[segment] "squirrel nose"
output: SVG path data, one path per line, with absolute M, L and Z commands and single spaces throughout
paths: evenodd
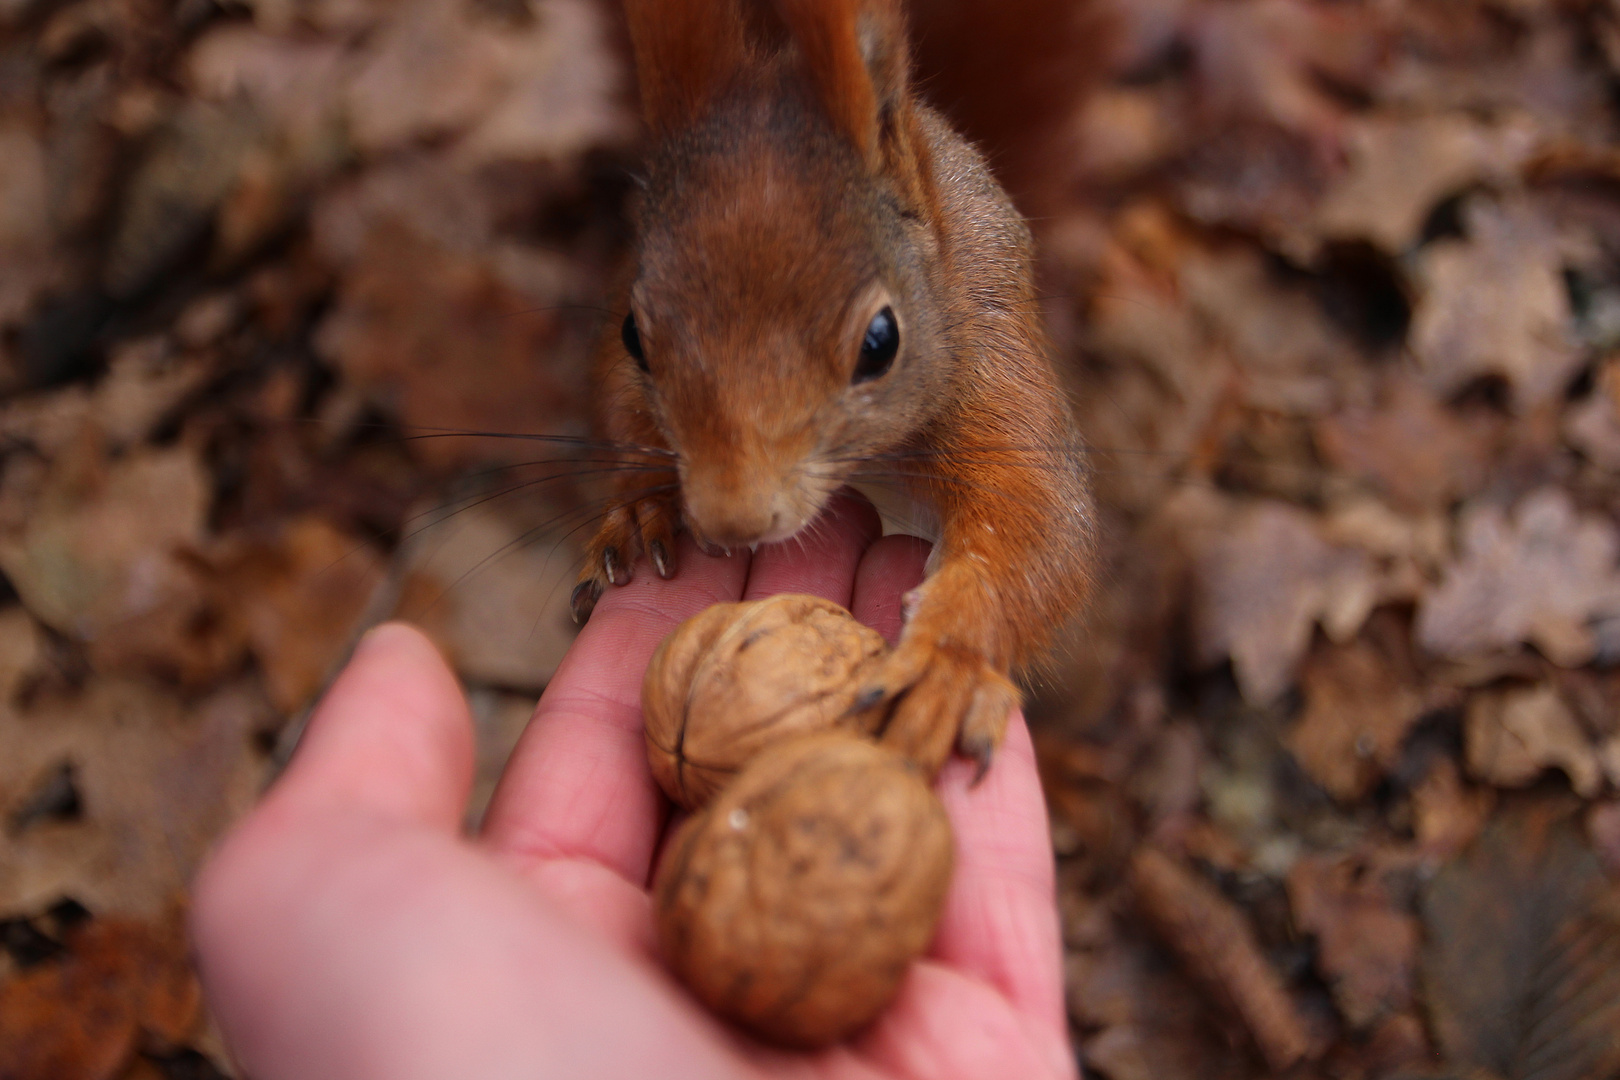
M 781 521 L 778 487 L 766 469 L 732 461 L 722 463 L 690 462 L 682 478 L 682 490 L 688 524 L 702 538 L 725 547 L 745 546 L 757 543 L 771 535 Z
M 723 547 L 737 547 L 755 544 L 773 531 L 778 516 L 774 511 L 769 497 L 751 497 L 735 491 L 720 491 L 713 486 L 695 485 L 688 482 L 685 501 L 689 524 L 699 536 Z

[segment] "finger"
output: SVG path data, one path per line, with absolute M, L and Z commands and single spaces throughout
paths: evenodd
M 975 764 L 955 757 L 943 769 L 936 787 L 952 821 L 956 837 L 956 868 L 932 954 L 938 959 L 999 989 L 1022 1011 L 1056 1031 L 1066 1031 L 1061 964 L 1062 949 L 1055 893 L 1055 872 L 1045 805 L 1028 730 L 1021 714 L 1013 714 L 1004 743 L 981 782 L 974 784 Z
M 954 1080 L 977 1080 L 984 1077 L 1017 1077 L 1032 1080 L 1073 1080 L 1079 1071 L 1065 1030 L 1055 1031 L 1023 1014 L 995 989 L 956 970 L 926 961 L 914 964 L 896 1000 L 873 1027 L 853 1045 L 858 1054 L 877 1065 L 886 1075 Z
M 704 555 L 689 537 L 681 537 L 677 576 L 667 581 L 641 565 L 628 585 L 609 588 L 548 686 L 497 787 L 485 820 L 484 837 L 496 850 L 531 868 L 542 860 L 575 859 L 604 866 L 639 888 L 645 883 L 663 806 L 647 765 L 640 706 L 641 681 L 652 652 L 677 624 L 714 603 L 734 601 L 741 595 L 750 560 L 746 553 L 723 557 Z
M 931 547 L 927 541 L 909 535 L 891 535 L 878 540 L 868 548 L 857 571 L 851 609 L 857 619 L 879 631 L 892 645 L 898 640 L 903 624 L 902 596 L 922 582 Z
M 881 519 L 869 500 L 853 491 L 839 493 L 803 533 L 789 540 L 762 546 L 754 555 L 743 599 L 757 599 L 782 593 L 809 593 L 849 607 L 855 573 L 863 553 L 881 534 Z
M 282 814 L 276 823 L 255 813 L 205 869 L 191 909 L 191 929 L 208 1002 L 245 1074 L 264 1080 L 355 1080 L 364 1076 L 408 1080 L 450 1077 L 754 1077 L 726 1044 L 725 1032 L 651 965 L 580 926 L 508 869 L 458 837 L 389 822 L 318 813 Z
M 420 631 L 399 622 L 374 627 L 359 643 L 349 663 L 317 707 L 287 769 L 269 798 L 276 803 L 339 805 L 348 811 L 452 831 L 460 828 L 471 781 L 474 752 L 470 716 L 460 686 L 435 646 Z

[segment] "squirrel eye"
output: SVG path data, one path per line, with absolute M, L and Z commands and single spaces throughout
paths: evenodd
M 852 378 L 853 385 L 876 379 L 884 375 L 891 367 L 899 349 L 899 329 L 891 308 L 886 306 L 874 316 L 865 333 Z
M 649 370 L 636 324 L 632 313 L 626 316 L 621 328 L 621 340 L 626 351 L 636 362 L 638 367 L 645 373 Z

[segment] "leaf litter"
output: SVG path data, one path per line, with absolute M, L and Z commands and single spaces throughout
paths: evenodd
M 1074 1045 L 1088 1072 L 1112 1080 L 1248 1077 L 1614 1077 L 1620 1070 L 1615 884 L 1620 872 L 1620 159 L 1614 155 L 1620 20 L 1612 4 L 1521 0 L 1101 0 L 1115 35 L 1050 175 L 1068 178 L 1037 221 L 1045 302 L 1104 517 L 1093 611 L 1030 684 L 1058 866 Z M 397 614 L 437 636 L 470 689 L 480 746 L 472 822 L 567 641 L 566 585 L 601 494 L 567 444 L 461 433 L 584 436 L 587 361 L 625 225 L 636 132 L 625 60 L 603 10 L 581 0 L 254 0 L 237 6 L 0 0 L 0 1075 L 10 1080 L 228 1075 L 231 1064 L 199 1008 L 175 924 L 195 862 L 271 777 L 305 713 L 366 625 Z

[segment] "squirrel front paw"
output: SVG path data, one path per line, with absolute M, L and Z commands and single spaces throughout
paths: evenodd
M 976 781 L 982 778 L 1002 740 L 1011 712 L 1021 704 L 1021 694 L 1009 678 L 972 649 L 947 643 L 903 639 L 897 649 L 878 666 L 855 701 L 858 710 L 887 710 L 887 717 L 878 726 L 882 741 L 923 768 L 930 777 L 936 774 L 954 749 L 977 763 Z
M 618 507 L 608 513 L 586 550 L 585 561 L 571 596 L 571 610 L 576 624 L 585 622 L 608 585 L 622 585 L 631 581 L 633 564 L 638 554 L 645 553 L 660 577 L 667 580 L 676 574 L 675 536 L 680 520 L 679 504 L 671 498 L 649 498 Z

